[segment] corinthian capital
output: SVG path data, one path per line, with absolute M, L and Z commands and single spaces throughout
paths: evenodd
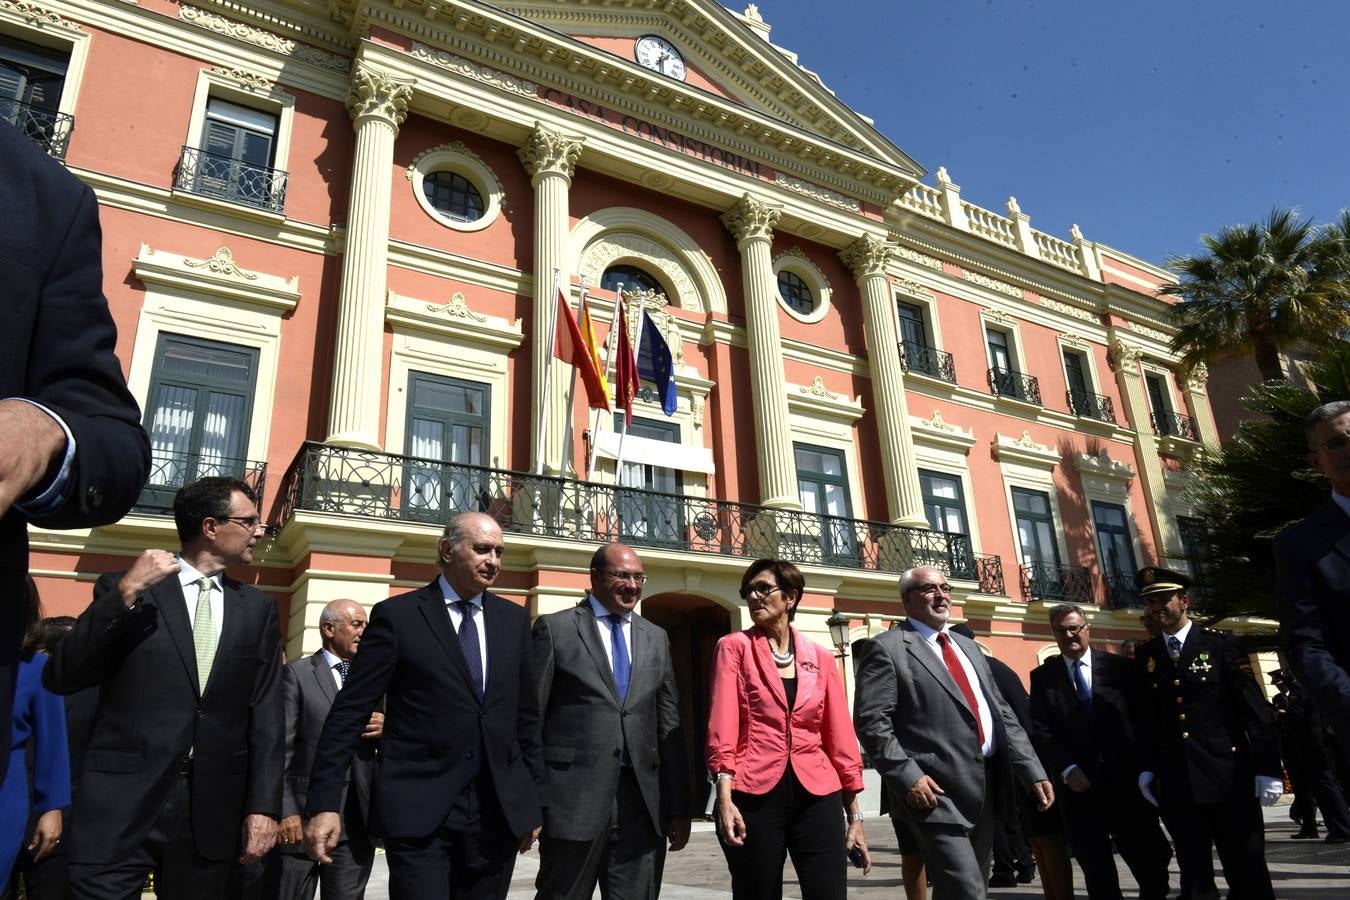
M 1114 336 L 1109 343 L 1109 357 L 1117 371 L 1125 370 L 1126 374 L 1137 376 L 1138 372 L 1137 364 L 1142 356 L 1142 349 L 1136 346 L 1124 342 Z
M 722 215 L 722 221 L 738 242 L 757 237 L 771 238 L 773 229 L 778 222 L 781 214 L 781 208 L 773 206 L 746 193 L 737 202 L 733 207 Z
M 1205 362 L 1200 362 L 1195 364 L 1187 374 L 1185 380 L 1185 386 L 1188 391 L 1195 392 L 1204 392 L 1208 377 L 1208 370 Z
M 526 142 L 518 151 L 518 155 L 527 173 L 534 177 L 543 174 L 559 174 L 570 180 L 573 174 L 575 165 L 582 148 L 582 142 L 568 137 L 560 132 L 549 129 L 537 123 Z
M 884 276 L 886 268 L 894 253 L 894 246 L 871 234 L 860 237 L 840 252 L 839 256 L 850 269 L 856 279 L 860 281 L 869 276 Z
M 364 117 L 376 117 L 384 120 L 397 130 L 406 117 L 409 103 L 412 97 L 414 82 L 397 78 L 362 64 L 354 72 L 347 102 L 348 112 L 355 122 Z

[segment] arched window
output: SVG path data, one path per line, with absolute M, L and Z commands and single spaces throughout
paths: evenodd
M 427 175 L 423 180 L 423 191 L 428 201 L 437 212 L 446 218 L 458 222 L 475 222 L 483 216 L 484 203 L 478 188 L 464 176 L 454 171 L 442 170 Z
M 777 282 L 780 295 L 786 305 L 802 315 L 808 315 L 815 311 L 816 303 L 814 293 L 806 281 L 796 274 L 787 270 L 783 270 L 778 273 Z
M 646 271 L 633 265 L 614 265 L 605 270 L 602 276 L 600 289 L 611 291 L 617 290 L 620 282 L 626 291 L 639 290 L 665 293 L 663 286 L 651 275 Z

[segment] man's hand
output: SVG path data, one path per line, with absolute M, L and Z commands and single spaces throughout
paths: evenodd
M 1050 808 L 1054 802 L 1054 791 L 1052 783 L 1048 780 L 1033 782 L 1032 789 L 1037 801 L 1039 811 L 1043 812 Z
M 54 852 L 61 840 L 63 825 L 62 814 L 60 808 L 43 813 L 37 820 L 32 837 L 26 848 L 33 856 L 33 862 L 40 861 Z
M 1150 771 L 1145 771 L 1140 774 L 1138 778 L 1138 787 L 1141 793 L 1148 802 L 1156 808 L 1160 805 L 1153 788 L 1154 773 Z
M 332 864 L 331 853 L 337 845 L 341 829 L 340 815 L 336 812 L 321 812 L 312 816 L 305 827 L 304 848 L 307 855 L 315 861 L 324 864 Z
M 523 854 L 529 851 L 541 834 L 542 827 L 535 827 L 534 829 L 520 836 L 518 842 L 518 853 Z
M 276 843 L 278 826 L 277 821 L 269 816 L 254 813 L 246 816 L 242 828 L 242 842 L 245 850 L 239 860 L 241 864 L 246 865 L 259 860 L 271 850 Z
M 277 844 L 291 846 L 299 844 L 303 837 L 303 826 L 301 816 L 297 815 L 291 815 L 282 819 L 280 823 Z
M 180 570 L 174 554 L 166 550 L 150 549 L 142 552 L 118 583 L 118 590 L 128 609 L 134 605 L 138 596 L 148 589 Z
M 0 401 L 0 517 L 4 516 L 15 502 L 54 477 L 66 451 L 65 432 L 53 417 L 31 403 L 10 399 Z
M 1258 775 L 1255 778 L 1255 795 L 1261 806 L 1271 806 L 1279 800 L 1283 792 L 1282 778 Z
M 935 781 L 928 775 L 922 775 L 909 789 L 905 795 L 905 801 L 912 809 L 919 810 L 935 809 L 938 805 L 938 798 L 946 794 Z
M 686 818 L 672 818 L 667 821 L 666 836 L 669 842 L 669 850 L 673 852 L 681 850 L 687 845 L 691 831 L 691 821 Z
M 1089 790 L 1092 786 L 1090 781 L 1081 768 L 1077 766 L 1073 766 L 1064 776 L 1064 780 L 1067 786 L 1075 793 L 1083 793 Z
M 362 736 L 363 739 L 372 740 L 379 740 L 382 736 L 385 717 L 383 712 L 376 711 L 371 714 L 370 719 L 365 727 Z

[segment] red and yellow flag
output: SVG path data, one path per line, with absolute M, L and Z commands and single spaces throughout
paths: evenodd
M 557 324 L 553 356 L 576 367 L 587 395 L 588 407 L 594 409 L 610 409 L 609 395 L 592 346 L 587 343 L 561 289 L 558 294 Z

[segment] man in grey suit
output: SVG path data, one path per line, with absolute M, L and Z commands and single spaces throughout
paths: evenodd
M 543 748 L 549 799 L 541 838 L 536 900 L 590 900 L 598 882 L 603 898 L 619 900 L 653 900 L 658 897 L 667 841 L 672 852 L 684 847 L 689 837 L 687 771 L 670 646 L 666 632 L 633 612 L 646 581 L 641 560 L 629 547 L 618 543 L 603 545 L 591 558 L 591 594 L 575 608 L 537 618 L 533 632 L 543 718 Z
M 363 607 L 352 599 L 330 601 L 320 614 L 321 650 L 284 667 L 282 677 L 285 720 L 285 773 L 278 847 L 269 862 L 269 881 L 276 885 L 274 896 L 281 900 L 311 900 L 319 886 L 323 900 L 360 900 L 373 867 L 374 851 L 370 828 L 370 789 L 374 758 L 383 727 L 383 712 L 373 712 L 350 767 L 342 801 L 341 834 L 331 855 L 333 862 L 323 866 L 307 857 L 302 846 L 303 828 L 302 814 L 307 800 L 309 777 L 324 722 L 338 692 L 344 685 L 368 621 Z
M 900 811 L 919 844 L 933 885 L 935 900 L 982 900 L 986 895 L 996 814 L 1013 815 L 1013 781 L 1034 794 L 1042 811 L 1053 803 L 1053 790 L 1020 724 L 994 685 L 988 664 L 975 641 L 948 632 L 952 591 L 940 569 L 918 567 L 902 574 L 899 587 L 907 619 L 901 626 L 858 644 L 854 725 L 877 770 L 895 797 L 903 799 Z

